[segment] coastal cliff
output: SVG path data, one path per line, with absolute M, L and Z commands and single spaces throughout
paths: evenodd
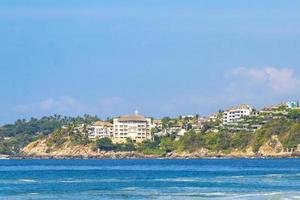
M 222 158 L 233 158 L 231 157 L 240 158 L 269 157 L 293 157 L 297 156 L 297 152 L 300 152 L 300 148 L 293 152 L 285 151 L 284 150 L 283 146 L 279 140 L 278 137 L 274 136 L 268 141 L 260 147 L 258 152 L 253 151 L 252 147 L 248 147 L 247 149 L 242 151 L 237 149 L 227 152 L 217 151 L 213 152 L 205 148 L 198 149 L 192 152 L 180 151 L 176 151 L 163 154 L 159 155 L 144 154 L 139 152 L 133 151 L 100 151 L 99 149 L 95 150 L 93 145 L 90 144 L 86 145 L 78 145 L 74 144 L 69 140 L 58 146 L 51 146 L 47 145 L 47 138 L 38 140 L 31 143 L 22 149 L 22 155 L 25 159 L 26 157 L 39 158 L 109 158 L 113 159 L 136 158 L 193 158 L 213 158 L 217 157 Z
M 47 139 L 43 139 L 32 142 L 28 145 L 22 149 L 22 156 L 26 158 L 26 157 L 47 158 L 92 158 L 90 157 L 99 158 L 140 158 L 144 157 L 144 155 L 134 152 L 117 152 L 107 151 L 93 150 L 93 146 L 91 145 L 80 145 L 72 144 L 72 142 L 71 141 L 67 141 L 61 145 L 49 147 L 47 144 Z

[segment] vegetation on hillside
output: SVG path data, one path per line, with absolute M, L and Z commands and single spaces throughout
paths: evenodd
M 21 148 L 33 141 L 46 136 L 51 133 L 58 134 L 57 132 L 63 125 L 70 124 L 90 124 L 99 119 L 95 116 L 85 115 L 82 117 L 64 117 L 60 115 L 55 115 L 48 117 L 43 117 L 39 119 L 33 118 L 29 120 L 22 119 L 17 120 L 14 124 L 8 124 L 0 127 L 0 154 L 18 154 Z M 79 140 L 78 136 L 75 140 Z
M 111 151 L 134 151 L 137 149 L 132 141 L 133 140 L 127 139 L 127 142 L 122 144 L 114 144 L 110 138 L 102 138 L 97 140 L 96 140 L 94 144 L 94 150 Z
M 235 131 L 224 128 L 218 131 L 214 131 L 213 127 L 219 126 L 220 122 L 214 122 L 206 124 L 200 132 L 195 132 L 188 124 L 197 118 L 185 119 L 183 118 L 173 119 L 166 117 L 162 119 L 162 126 L 165 128 L 175 125 L 188 129 L 187 133 L 178 139 L 175 134 L 171 133 L 161 137 L 155 136 L 153 141 L 148 140 L 141 143 L 133 143 L 129 138 L 125 144 L 114 144 L 110 138 L 103 138 L 93 141 L 88 138 L 86 124 L 90 124 L 99 119 L 96 117 L 88 116 L 73 118 L 69 118 L 58 116 L 48 117 L 44 117 L 40 119 L 20 120 L 11 125 L 6 125 L 0 128 L 0 153 L 7 154 L 17 154 L 22 147 L 35 140 L 46 137 L 46 143 L 50 150 L 54 147 L 58 147 L 68 141 L 74 145 L 90 145 L 96 151 L 136 151 L 144 154 L 161 155 L 171 152 L 193 152 L 204 148 L 212 152 L 220 152 L 245 151 L 250 147 L 254 152 L 258 152 L 259 148 L 267 142 L 275 135 L 282 144 L 284 148 L 296 148 L 300 141 L 300 111 L 296 110 L 290 110 L 281 117 L 281 114 L 265 123 L 261 128 L 254 132 L 240 131 Z M 246 119 L 249 121 L 253 120 L 253 123 L 260 123 L 264 118 L 259 116 Z M 78 124 L 85 124 L 79 130 L 78 129 Z M 61 127 L 68 124 L 68 126 Z

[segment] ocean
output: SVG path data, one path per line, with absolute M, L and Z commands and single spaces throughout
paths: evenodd
M 142 159 L 138 160 L 0 160 L 0 199 L 24 200 L 41 199 L 91 200 L 106 199 L 168 199 L 172 200 L 199 199 L 300 199 L 300 159 L 198 159 L 176 160 L 157 159 L 153 160 Z

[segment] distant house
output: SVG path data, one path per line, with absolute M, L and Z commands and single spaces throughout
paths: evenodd
M 164 130 L 158 131 L 160 132 L 156 132 L 155 131 L 154 136 L 162 137 L 167 135 L 168 134 L 165 128 Z
M 209 121 L 209 118 L 203 117 L 199 116 L 201 117 L 198 117 L 197 122 L 197 124 L 201 129 L 205 124 L 206 123 Z
M 220 113 L 215 113 L 213 114 L 208 117 L 208 121 L 213 122 L 215 122 L 218 118 L 218 114 Z
M 176 138 L 175 139 L 177 142 L 180 138 L 180 137 L 184 136 L 184 135 L 187 131 L 185 129 L 181 129 L 180 131 L 176 133 Z
M 190 114 L 188 115 L 184 115 L 180 116 L 184 119 L 187 118 L 194 118 L 195 116 Z
M 243 104 L 233 108 L 231 108 L 224 112 L 223 117 L 223 124 L 228 124 L 237 122 L 240 119 L 246 116 L 250 116 L 252 113 L 254 109 L 248 105 Z
M 280 107 L 276 105 L 270 105 L 266 106 L 260 111 L 264 113 L 271 112 L 278 109 Z
M 153 127 L 160 129 L 162 128 L 162 121 L 158 119 L 154 119 L 153 122 Z
M 91 139 L 102 138 L 106 137 L 111 138 L 113 137 L 113 126 L 110 122 L 100 121 L 96 121 L 94 124 L 88 127 L 88 137 Z
M 260 114 L 263 114 L 268 116 L 272 118 L 275 118 L 279 116 L 280 118 L 280 115 L 287 115 L 288 113 L 287 108 L 289 108 L 288 103 L 279 103 L 281 104 L 268 106 L 264 107 L 261 111 L 260 109 Z M 295 108 L 297 109 L 298 108 L 296 107 L 292 109 L 296 109 Z M 290 104 L 291 108 L 293 107 Z
M 299 102 L 297 101 L 288 101 L 287 103 L 286 101 L 286 106 L 291 109 L 294 108 L 298 108 L 299 106 Z
M 171 134 L 179 132 L 182 128 L 180 125 L 176 124 L 172 124 L 167 130 L 168 133 Z
M 82 133 L 84 131 L 85 125 L 86 124 L 81 123 L 83 124 L 79 124 L 75 126 L 73 132 L 76 133 Z

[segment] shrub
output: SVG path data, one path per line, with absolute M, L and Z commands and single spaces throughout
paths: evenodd
M 101 150 L 108 151 L 112 151 L 114 148 L 114 144 L 113 144 L 111 139 L 106 137 L 105 138 L 101 138 L 97 140 L 96 141 L 96 147 Z
M 66 138 L 64 133 L 62 129 L 59 129 L 55 131 L 54 132 L 47 140 L 46 143 L 48 147 L 56 146 L 60 146 L 61 145 L 67 141 L 67 138 Z

